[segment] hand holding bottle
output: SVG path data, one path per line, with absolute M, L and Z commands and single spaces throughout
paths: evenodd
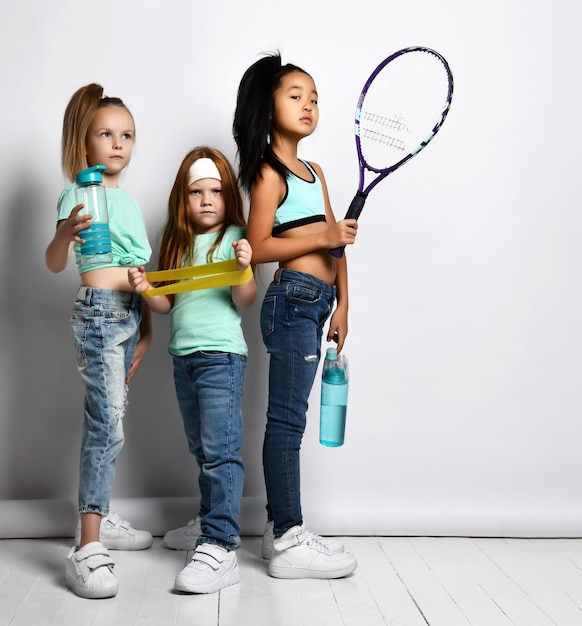
M 76 202 L 84 205 L 84 209 L 80 212 L 81 216 L 86 213 L 92 216 L 90 224 L 79 236 L 83 239 L 81 246 L 81 265 L 86 266 L 111 263 L 113 259 L 111 245 L 106 194 L 105 188 L 102 184 L 102 174 L 107 168 L 102 165 L 96 165 L 78 173 L 76 177 L 76 186 L 75 190 Z

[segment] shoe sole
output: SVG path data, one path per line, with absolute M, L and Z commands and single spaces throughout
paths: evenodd
M 117 542 L 113 541 L 101 540 L 102 545 L 107 549 L 111 550 L 128 551 L 138 551 L 148 549 L 153 545 L 153 537 L 146 542 L 133 544 L 127 544 L 122 541 Z
M 303 568 L 290 566 L 281 566 L 270 564 L 268 571 L 271 577 L 286 579 L 301 579 L 305 578 L 320 579 L 330 579 L 341 578 L 347 576 L 356 570 L 358 564 L 354 562 L 341 568 L 334 570 L 315 570 L 307 568 Z
M 186 581 L 181 580 L 177 578 L 175 582 L 175 590 L 186 593 L 197 593 L 201 594 L 214 593 L 226 587 L 240 583 L 240 572 L 237 567 L 237 570 L 231 572 L 224 578 L 219 581 L 212 581 L 212 583 L 201 584 L 190 584 Z
M 116 596 L 118 592 L 118 585 L 113 589 L 107 592 L 104 591 L 90 590 L 78 585 L 75 579 L 71 577 L 67 574 L 66 579 L 67 587 L 78 596 L 87 599 L 104 599 Z
M 138 551 L 148 549 L 153 545 L 153 536 L 146 542 L 139 543 L 133 544 L 128 544 L 121 541 L 115 540 L 107 541 L 106 539 L 100 538 L 100 542 L 105 548 L 109 550 L 128 551 Z M 79 545 L 80 541 L 80 536 L 75 535 L 75 545 Z

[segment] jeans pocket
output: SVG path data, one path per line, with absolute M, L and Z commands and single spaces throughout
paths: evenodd
M 86 363 L 87 357 L 85 347 L 89 328 L 89 324 L 84 315 L 74 311 L 70 319 L 71 330 L 78 367 L 83 367 Z
M 274 331 L 275 325 L 275 319 L 276 297 L 274 296 L 266 296 L 263 301 L 260 314 L 260 325 L 263 338 L 267 337 Z
M 114 323 L 122 323 L 130 319 L 132 312 L 130 308 L 124 307 L 114 306 L 109 308 L 105 308 L 102 312 L 102 316 L 103 323 L 113 324 Z
M 305 285 L 294 285 L 289 296 L 289 300 L 291 301 L 295 300 L 300 302 L 309 303 L 314 303 L 320 300 L 320 294 L 319 290 L 310 287 Z

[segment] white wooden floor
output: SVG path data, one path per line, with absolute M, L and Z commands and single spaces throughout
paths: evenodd
M 244 537 L 238 556 L 242 583 L 211 595 L 182 595 L 172 591 L 174 577 L 187 561 L 187 553 L 166 550 L 158 537 L 152 549 L 141 552 L 114 552 L 120 589 L 118 597 L 106 600 L 82 600 L 67 590 L 64 584 L 64 561 L 71 539 L 0 540 L 0 624 L 14 626 L 133 626 L 379 626 L 454 626 L 458 625 L 503 626 L 582 626 L 582 539 L 513 539 L 345 537 L 342 541 L 357 556 L 358 570 L 349 578 L 332 581 L 310 580 L 279 580 L 268 577 L 266 562 L 259 557 L 260 537 Z

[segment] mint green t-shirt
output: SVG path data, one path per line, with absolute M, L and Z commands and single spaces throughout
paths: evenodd
M 171 334 L 168 349 L 172 355 L 181 356 L 198 351 L 219 351 L 247 355 L 248 351 L 241 325 L 241 316 L 231 297 L 231 287 L 219 287 L 178 293 L 174 297 L 174 304 L 170 312 L 171 324 Z M 235 258 L 233 243 L 246 236 L 244 228 L 236 226 L 229 226 L 220 245 L 213 255 L 213 262 L 230 260 Z M 218 233 L 196 235 L 194 251 L 194 266 L 207 264 L 207 252 L 216 240 Z
M 106 187 L 106 194 L 113 259 L 111 263 L 85 267 L 81 265 L 80 244 L 74 244 L 77 266 L 80 274 L 98 268 L 123 266 L 128 267 L 137 267 L 148 263 L 151 255 L 151 250 L 144 221 L 138 202 L 126 192 L 119 188 L 112 188 Z M 72 210 L 77 204 L 75 197 L 75 184 L 71 184 L 63 190 L 57 204 L 58 220 L 64 220 L 68 218 Z

